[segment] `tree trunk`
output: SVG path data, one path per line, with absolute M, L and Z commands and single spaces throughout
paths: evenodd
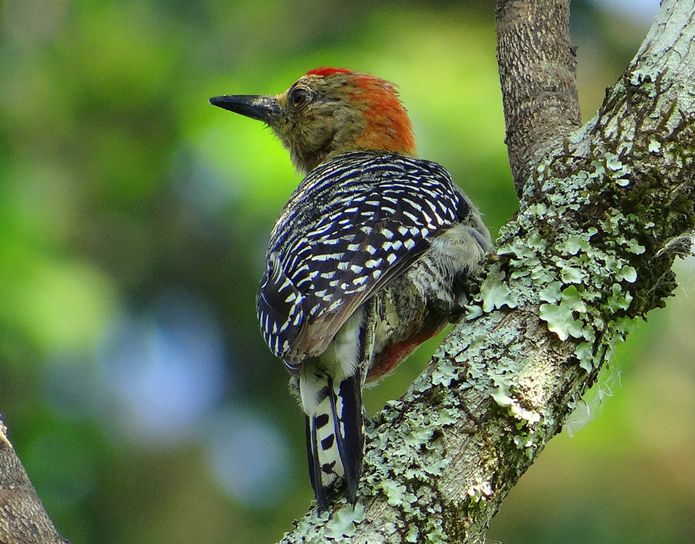
M 617 84 L 607 91 L 603 105 L 591 121 L 580 128 L 574 76 L 575 60 L 568 36 L 569 1 L 500 0 L 497 9 L 498 51 L 510 161 L 521 208 L 517 216 L 504 227 L 497 242 L 497 258 L 488 266 L 479 296 L 467 314 L 435 354 L 431 363 L 400 401 L 391 403 L 377 416 L 370 431 L 357 508 L 338 501 L 331 512 L 318 516 L 313 509 L 283 538 L 283 542 L 481 542 L 502 501 L 550 439 L 561 430 L 562 423 L 608 359 L 615 343 L 625 338 L 632 320 L 663 304 L 676 285 L 671 267 L 675 256 L 688 251 L 695 220 L 693 156 L 695 152 L 695 0 L 666 0 L 640 49 Z
M 0 544 L 64 544 L 68 542 L 60 537 L 48 516 L 13 448 L 7 438 L 5 426 L 0 420 Z

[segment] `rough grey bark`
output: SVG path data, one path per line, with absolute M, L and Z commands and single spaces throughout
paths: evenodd
M 6 436 L 6 429 L 0 420 L 0 544 L 64 544 L 68 541 L 61 538 L 47 514 L 14 450 Z
M 431 363 L 400 401 L 390 403 L 376 418 L 368 434 L 365 468 L 356 509 L 341 501 L 320 517 L 312 509 L 283 538 L 283 542 L 480 542 L 500 504 L 596 378 L 616 342 L 626 337 L 632 320 L 661 305 L 676 287 L 671 265 L 695 226 L 695 87 L 695 0 L 665 0 L 642 46 L 618 83 L 608 90 L 603 104 L 592 121 L 574 131 L 578 117 L 574 87 L 574 56 L 566 34 L 568 2 L 528 1 L 500 1 L 498 8 L 499 61 L 503 88 L 510 159 L 522 205 L 518 216 L 503 229 L 498 240 L 498 258 L 490 264 L 477 301 L 436 353 Z
M 558 0 L 531 1 L 525 0 L 500 0 L 497 6 L 496 19 L 497 41 L 497 54 L 506 124 L 506 142 L 513 176 L 518 193 L 536 161 L 536 155 L 543 155 L 551 141 L 559 139 L 580 126 L 580 113 L 576 85 L 576 66 L 575 51 L 570 42 L 569 25 L 570 6 L 568 1 Z

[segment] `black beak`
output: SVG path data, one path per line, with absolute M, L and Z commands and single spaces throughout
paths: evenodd
M 226 95 L 210 98 L 209 102 L 215 106 L 273 125 L 279 116 L 280 112 L 280 106 L 277 99 L 272 96 L 240 95 Z

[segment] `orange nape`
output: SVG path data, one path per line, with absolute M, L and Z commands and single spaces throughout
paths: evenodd
M 380 149 L 414 156 L 416 148 L 411 123 L 405 108 L 400 100 L 395 86 L 390 82 L 365 74 L 354 74 L 355 89 L 352 96 L 356 103 L 364 105 L 365 130 L 355 143 L 360 147 L 366 149 Z
M 415 140 L 408 114 L 400 99 L 395 85 L 383 79 L 368 74 L 356 72 L 346 68 L 322 67 L 310 70 L 305 76 L 324 78 L 328 81 L 334 78 L 344 84 L 344 92 L 350 99 L 351 106 L 362 113 L 364 123 L 363 128 L 351 144 L 354 149 L 377 150 L 398 153 L 415 157 L 416 149 Z

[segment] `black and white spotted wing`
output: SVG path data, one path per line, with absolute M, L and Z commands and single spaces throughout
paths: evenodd
M 342 155 L 321 165 L 311 172 L 294 192 L 272 232 L 267 254 L 267 265 L 258 296 L 258 313 L 264 338 L 274 353 L 291 365 L 322 353 L 342 325 L 366 298 L 408 267 L 427 249 L 432 238 L 453 224 L 467 220 L 471 205 L 453 183 L 448 173 L 438 164 L 395 154 L 356 152 Z

